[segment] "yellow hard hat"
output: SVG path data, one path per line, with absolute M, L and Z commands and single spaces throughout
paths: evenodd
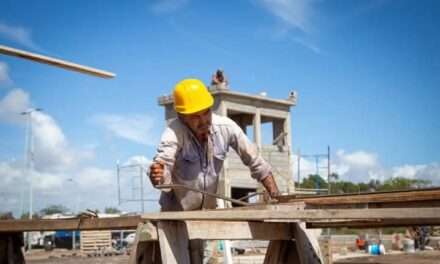
M 174 107 L 176 112 L 183 114 L 190 114 L 198 112 L 211 107 L 214 103 L 214 99 L 205 86 L 200 80 L 196 79 L 184 79 L 178 83 L 175 87 L 173 95 L 174 95 Z

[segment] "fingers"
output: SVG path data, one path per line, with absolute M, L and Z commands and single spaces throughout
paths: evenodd
M 153 163 L 150 167 L 150 180 L 153 185 L 157 185 L 162 183 L 163 182 L 164 172 L 164 162 L 162 161 L 161 161 Z

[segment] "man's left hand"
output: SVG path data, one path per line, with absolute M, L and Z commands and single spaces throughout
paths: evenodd
M 275 198 L 276 199 L 279 195 L 279 191 L 277 185 L 273 176 L 271 172 L 269 175 L 265 177 L 262 181 L 262 183 L 266 190 L 269 194 L 271 198 Z

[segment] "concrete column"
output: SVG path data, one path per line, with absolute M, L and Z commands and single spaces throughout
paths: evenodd
M 262 146 L 261 135 L 261 115 L 260 110 L 258 107 L 255 112 L 253 120 L 254 136 L 254 140 L 257 146 L 259 151 L 261 151 Z
M 284 132 L 288 133 L 287 134 L 286 139 L 286 146 L 289 153 L 289 154 L 291 153 L 292 141 L 291 121 L 291 116 L 289 111 L 287 114 L 286 120 L 285 118 L 284 123 Z
M 291 115 L 289 111 L 286 118 L 284 121 L 284 130 L 287 134 L 286 139 L 285 137 L 286 148 L 288 155 L 288 165 L 289 163 L 288 170 L 288 176 L 289 178 L 287 182 L 287 188 L 289 193 L 294 193 L 295 191 L 294 179 L 293 170 L 292 165 L 293 167 L 292 152 L 292 138 L 291 119 Z
M 218 114 L 222 116 L 227 116 L 227 106 L 225 102 L 224 101 L 220 101 L 219 109 Z
M 228 197 L 231 197 L 231 181 L 230 176 L 228 173 L 229 169 L 229 165 L 228 158 L 226 158 L 224 162 L 222 171 L 220 176 L 218 190 L 219 193 L 223 194 Z M 227 104 L 226 102 L 222 101 L 221 100 L 219 107 L 219 112 L 218 110 L 219 115 L 223 116 L 227 116 L 228 109 Z M 231 207 L 230 203 L 229 202 L 225 202 L 226 207 Z

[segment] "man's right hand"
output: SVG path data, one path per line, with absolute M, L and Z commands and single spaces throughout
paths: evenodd
M 155 186 L 161 184 L 164 182 L 164 163 L 163 161 L 159 161 L 157 162 L 153 162 L 151 166 L 150 167 L 150 172 L 149 174 L 150 180 L 154 187 Z

